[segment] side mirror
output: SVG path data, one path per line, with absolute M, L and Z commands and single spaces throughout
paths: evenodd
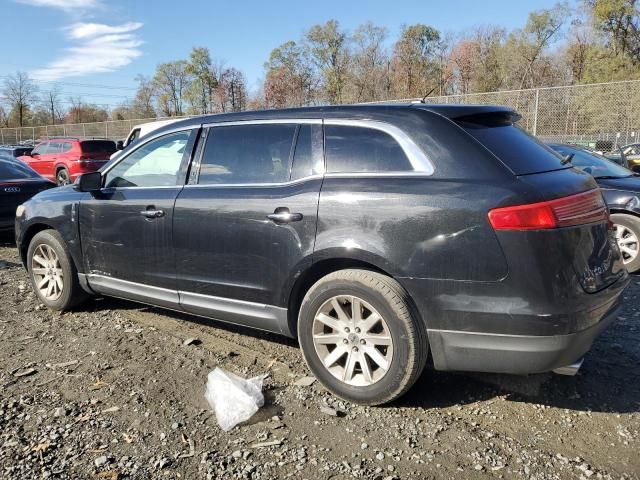
M 83 174 L 79 176 L 74 185 L 74 187 L 77 191 L 84 192 L 93 192 L 101 190 L 102 186 L 102 177 L 101 173 L 96 171 L 97 172 L 92 172 Z
M 116 149 L 119 150 L 123 150 L 124 148 L 124 144 L 123 140 L 118 140 L 116 143 Z

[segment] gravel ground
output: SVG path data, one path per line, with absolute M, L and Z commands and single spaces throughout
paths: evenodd
M 436 478 L 640 478 L 640 309 L 640 277 L 636 277 L 626 293 L 622 318 L 599 338 L 576 378 L 546 374 L 524 377 L 436 372 L 428 368 L 407 396 L 389 407 L 362 407 L 340 401 L 324 390 L 318 382 L 299 380 L 308 374 L 295 342 L 275 336 L 113 299 L 92 299 L 75 312 L 60 314 L 48 311 L 36 301 L 11 240 L 0 241 L 0 479 L 59 478 L 180 478 L 413 479 Z M 265 388 L 266 404 L 252 419 L 227 433 L 221 431 L 203 396 L 208 373 L 217 366 L 247 377 L 266 373 Z

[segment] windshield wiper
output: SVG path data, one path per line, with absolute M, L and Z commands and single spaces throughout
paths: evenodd
M 614 179 L 627 178 L 630 176 L 620 176 L 608 175 L 605 175 L 601 176 L 594 176 L 595 179 Z

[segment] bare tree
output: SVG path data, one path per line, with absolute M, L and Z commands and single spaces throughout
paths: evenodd
M 22 72 L 18 72 L 14 75 L 9 75 L 4 82 L 4 87 L 2 92 L 9 104 L 12 110 L 17 114 L 19 126 L 24 126 L 25 118 L 31 106 L 36 100 L 37 88 L 26 73 Z
M 56 84 L 50 90 L 43 93 L 41 99 L 42 104 L 44 108 L 48 111 L 50 123 L 55 126 L 57 120 L 62 117 L 62 109 L 60 99 L 60 92 Z

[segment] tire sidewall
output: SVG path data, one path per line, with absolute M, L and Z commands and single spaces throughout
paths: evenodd
M 640 219 L 637 218 L 631 215 L 623 214 L 612 214 L 611 219 L 612 223 L 624 226 L 632 230 L 635 234 L 640 242 Z M 640 270 L 640 251 L 635 259 L 630 262 L 625 264 L 625 268 L 630 272 L 633 273 Z
M 29 245 L 27 256 L 27 267 L 31 283 L 35 294 L 40 302 L 41 302 L 49 308 L 55 310 L 63 310 L 68 306 L 72 297 L 73 281 L 75 270 L 72 265 L 67 252 L 60 240 L 53 234 L 49 231 L 45 230 L 35 235 Z M 63 286 L 62 293 L 59 298 L 54 301 L 48 300 L 41 296 L 36 284 L 32 270 L 32 259 L 34 251 L 41 245 L 51 246 L 57 255 L 63 272 Z
M 395 391 L 403 382 L 412 353 L 405 326 L 386 299 L 380 294 L 374 291 L 369 287 L 357 281 L 331 280 L 320 284 L 310 290 L 304 300 L 299 313 L 298 330 L 298 336 L 305 360 L 313 374 L 333 393 L 342 398 L 359 403 L 377 403 L 375 399 L 387 396 L 390 391 Z M 315 350 L 313 339 L 313 320 L 318 309 L 329 299 L 338 295 L 354 295 L 364 300 L 374 307 L 385 320 L 391 334 L 393 345 L 393 355 L 389 369 L 383 378 L 374 384 L 366 387 L 353 386 L 342 382 L 333 376 L 323 365 Z
M 56 174 L 56 184 L 59 186 L 63 186 L 70 183 L 71 181 L 70 176 L 68 170 L 64 167 L 58 170 Z M 61 173 L 65 172 L 65 176 L 67 180 L 67 184 L 63 184 L 59 182 L 59 177 Z

